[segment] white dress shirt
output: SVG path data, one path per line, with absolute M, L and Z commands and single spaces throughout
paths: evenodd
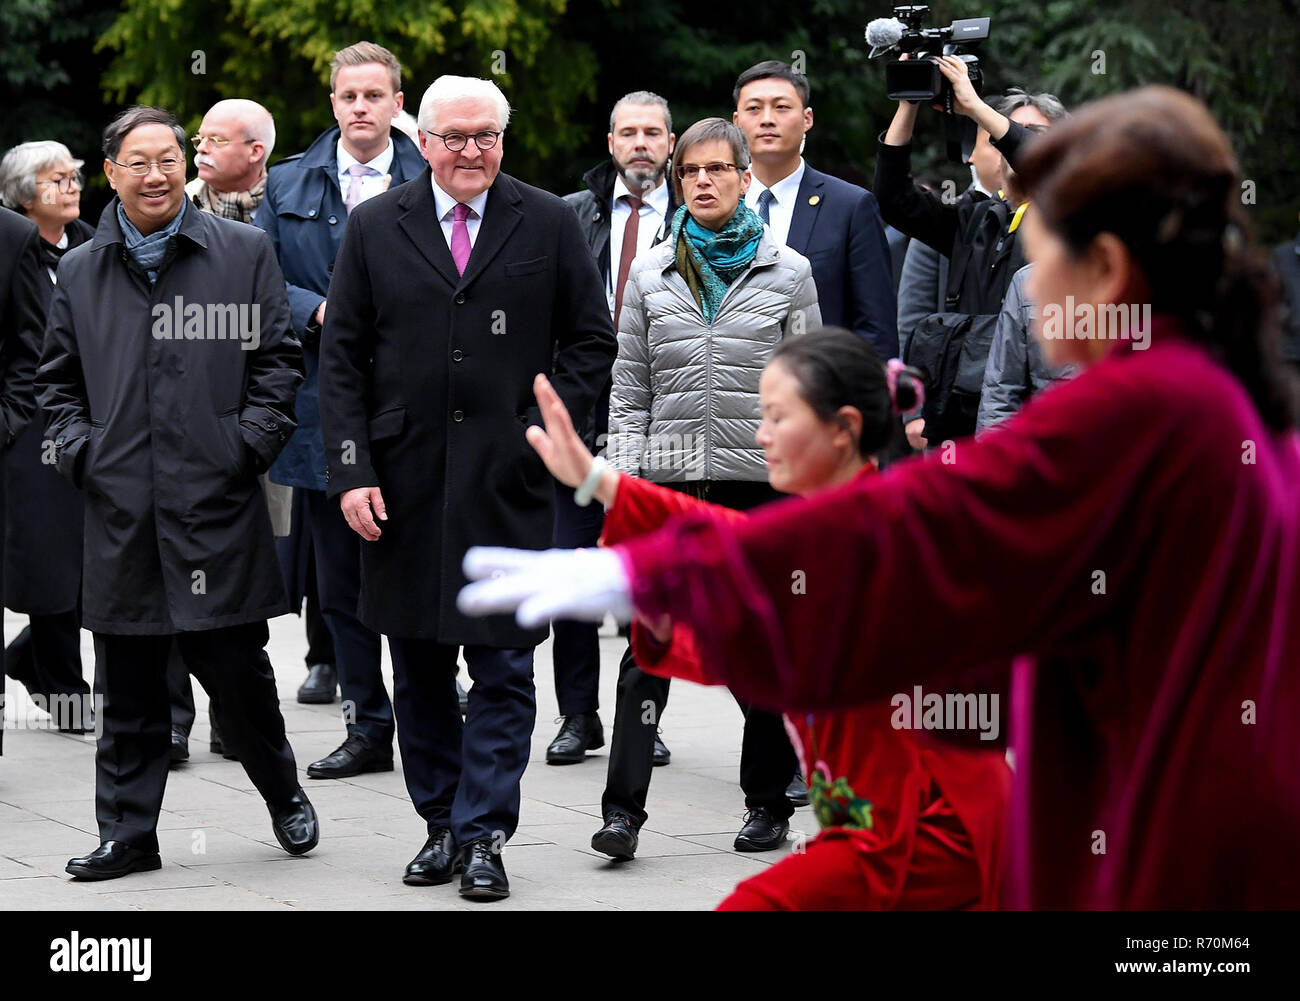
M 66 228 L 65 229 L 59 240 L 55 245 L 59 249 L 67 249 L 69 242 L 68 234 Z M 52 283 L 57 284 L 57 278 L 55 269 L 46 267 Z
M 360 201 L 364 201 L 388 189 L 391 178 L 386 180 L 390 172 L 395 151 L 391 138 L 386 149 L 364 165 L 373 169 L 377 174 L 365 175 L 361 178 L 361 196 Z M 336 148 L 336 156 L 340 189 L 346 202 L 350 185 L 355 181 L 348 170 L 351 166 L 360 162 L 345 149 L 340 138 Z
M 787 243 L 789 232 L 801 182 L 806 168 L 805 162 L 801 157 L 798 166 L 793 172 L 770 187 L 775 200 L 769 206 L 769 229 L 774 239 L 783 244 Z M 746 204 L 757 213 L 759 211 L 758 200 L 761 193 L 768 188 L 754 175 L 745 197 Z
M 631 215 L 631 208 L 624 196 L 634 194 L 628 187 L 621 175 L 616 175 L 610 210 L 610 244 L 609 275 L 606 291 L 611 314 L 614 306 L 614 284 L 619 273 L 624 232 Z M 639 213 L 636 251 L 637 255 L 650 247 L 667 219 L 669 205 L 668 184 L 663 182 L 643 198 Z
M 454 221 L 454 209 L 458 203 L 456 199 L 442 189 L 431 176 L 431 180 L 436 209 L 444 237 L 450 250 Z M 470 210 L 466 224 L 472 250 L 475 243 L 482 220 L 488 195 L 489 188 L 466 203 Z

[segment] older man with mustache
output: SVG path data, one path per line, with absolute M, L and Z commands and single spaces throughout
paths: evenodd
M 199 208 L 224 218 L 251 223 L 265 192 L 267 164 L 275 142 L 275 129 L 272 114 L 254 100 L 228 99 L 217 102 L 205 115 L 198 133 L 190 139 L 197 151 L 195 158 L 198 176 L 186 185 L 186 194 Z
M 265 192 L 267 164 L 275 142 L 275 126 L 270 111 L 252 99 L 225 99 L 214 104 L 205 115 L 197 134 L 190 138 L 197 152 L 194 161 L 199 175 L 185 186 L 185 194 L 196 207 L 219 217 L 250 224 Z M 189 672 L 175 645 L 168 664 L 168 683 L 172 714 L 170 759 L 173 767 L 189 758 L 188 740 L 195 718 L 195 706 Z M 263 475 L 262 480 L 277 535 L 287 535 L 292 489 L 272 483 Z M 227 752 L 220 731 L 218 702 L 209 695 L 210 752 L 234 757 Z M 308 598 L 308 635 L 313 636 L 314 598 Z M 315 634 L 327 633 L 317 610 Z

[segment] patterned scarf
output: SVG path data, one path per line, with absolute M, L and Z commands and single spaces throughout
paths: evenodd
M 116 209 L 117 218 L 122 231 L 127 251 L 141 268 L 145 271 L 151 285 L 157 281 L 159 267 L 164 258 L 170 240 L 179 230 L 187 209 L 187 202 L 183 199 L 180 210 L 172 220 L 163 228 L 146 237 L 131 223 L 119 200 Z
M 202 181 L 189 190 L 194 204 L 200 209 L 219 217 L 251 224 L 255 213 L 265 193 L 266 175 L 251 189 L 246 191 L 228 192 L 218 192 Z
M 700 225 L 689 215 L 686 206 L 679 207 L 673 217 L 672 232 L 676 247 L 676 266 L 700 307 L 706 321 L 711 324 L 716 316 L 729 285 L 745 271 L 753 260 L 763 233 L 763 223 L 756 213 L 741 201 L 735 213 L 720 230 L 714 232 Z

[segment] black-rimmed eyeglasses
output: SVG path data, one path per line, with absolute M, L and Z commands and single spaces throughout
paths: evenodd
M 471 138 L 479 150 L 489 150 L 495 147 L 504 130 L 484 131 L 468 135 L 462 133 L 454 132 L 443 134 L 429 132 L 425 134 L 439 138 L 449 152 L 458 152 L 464 150 Z
M 39 185 L 53 185 L 57 186 L 58 190 L 65 193 L 69 193 L 75 188 L 79 189 L 83 187 L 84 180 L 80 170 L 71 174 L 39 181 L 35 182 Z
M 179 170 L 183 170 L 185 164 L 184 160 L 173 157 L 169 157 L 156 161 L 134 160 L 128 163 L 124 163 L 109 159 L 112 163 L 125 169 L 134 176 L 146 176 L 151 170 L 155 164 L 164 175 L 172 174 Z

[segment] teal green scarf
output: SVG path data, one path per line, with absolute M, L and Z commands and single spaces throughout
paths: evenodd
M 672 230 L 679 266 L 684 263 L 688 266 L 682 276 L 695 296 L 707 323 L 712 323 L 730 284 L 746 270 L 755 257 L 764 227 L 758 215 L 741 200 L 736 211 L 722 228 L 715 232 L 700 225 L 689 215 L 686 206 L 680 206 L 673 217 Z

